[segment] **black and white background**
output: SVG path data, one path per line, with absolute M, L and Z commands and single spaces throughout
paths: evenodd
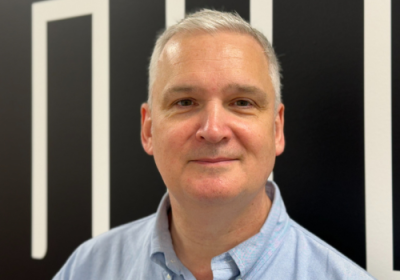
M 385 267 L 370 269 L 366 261 L 377 252 L 367 252 L 367 227 L 365 127 L 365 7 L 378 1 L 364 1 L 274 0 L 273 5 L 273 43 L 283 68 L 283 100 L 286 107 L 285 132 L 287 145 L 284 154 L 278 157 L 273 178 L 279 185 L 290 216 L 299 223 L 323 239 L 378 278 L 388 274 L 393 279 L 400 279 L 400 8 L 400 1 L 379 1 L 392 6 L 389 14 L 391 38 L 391 106 L 380 112 L 391 112 L 392 144 L 392 200 L 386 203 L 392 206 L 392 240 L 382 240 L 392 245 L 391 256 L 393 265 L 389 270 Z M 32 4 L 42 1 L 20 0 L 1 0 L 0 5 L 0 279 L 51 279 L 77 246 L 92 236 L 92 192 L 93 56 L 93 15 L 85 15 L 47 22 L 47 104 L 44 108 L 47 113 L 47 247 L 43 258 L 34 258 L 32 254 L 32 57 Z M 109 62 L 109 226 L 115 227 L 155 212 L 165 188 L 152 159 L 143 152 L 140 141 L 140 105 L 147 99 L 147 65 L 157 32 L 165 27 L 167 6 L 174 2 L 162 0 L 109 0 L 109 31 Z M 245 20 L 250 20 L 250 0 L 185 0 L 185 13 L 205 7 L 228 11 L 237 11 Z M 382 51 L 375 54 L 384 56 L 388 54 L 382 41 Z M 386 186 L 375 185 L 377 193 Z

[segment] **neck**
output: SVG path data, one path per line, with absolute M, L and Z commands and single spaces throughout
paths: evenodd
M 170 194 L 172 212 L 170 216 L 170 230 L 174 248 L 178 258 L 192 273 L 198 279 L 212 279 L 211 262 L 212 258 L 221 254 L 231 249 L 259 232 L 267 217 L 271 207 L 271 202 L 263 188 L 255 196 L 248 199 L 238 199 L 229 203 L 201 204 L 191 203 L 189 208 L 187 204 L 181 205 Z

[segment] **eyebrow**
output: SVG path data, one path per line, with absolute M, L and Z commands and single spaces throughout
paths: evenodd
M 256 86 L 243 84 L 233 83 L 231 83 L 224 87 L 223 90 L 225 92 L 229 92 L 242 93 L 254 95 L 260 101 L 259 105 L 263 107 L 267 105 L 268 103 L 268 98 L 269 100 L 267 93 L 260 88 Z
M 166 90 L 164 94 L 164 96 L 170 94 L 185 92 L 191 92 L 196 91 L 200 89 L 200 87 L 193 86 L 187 85 L 179 85 L 177 86 L 171 87 Z
M 181 93 L 185 93 L 192 92 L 200 90 L 200 88 L 198 87 L 186 85 L 177 85 L 179 86 L 174 86 L 167 89 L 163 94 L 163 104 L 167 103 L 168 99 L 172 98 L 173 95 Z
M 266 104 L 268 100 L 267 93 L 258 87 L 251 85 L 241 84 L 235 83 L 231 83 L 226 86 L 221 90 L 224 92 L 235 92 L 240 93 L 253 94 L 258 97 L 261 102 L 262 103 Z M 201 87 L 189 85 L 179 85 L 168 88 L 163 95 L 163 99 L 164 103 L 175 94 L 184 93 L 197 92 L 202 91 Z
M 261 89 L 255 86 L 242 84 L 232 83 L 223 88 L 223 91 L 226 92 L 231 92 L 231 91 L 235 92 L 239 92 L 255 94 L 259 94 L 266 98 L 268 94 Z

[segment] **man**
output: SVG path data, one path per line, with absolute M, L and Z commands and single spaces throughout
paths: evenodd
M 273 168 L 276 156 L 283 152 L 285 143 L 283 130 L 284 122 L 284 107 L 280 100 L 279 66 L 273 50 L 265 37 L 237 15 L 208 10 L 204 10 L 191 15 L 176 25 L 169 28 L 158 38 L 151 60 L 149 71 L 149 101 L 141 106 L 142 124 L 141 137 L 144 150 L 153 157 L 169 192 L 163 198 L 156 214 L 112 230 L 81 245 L 54 279 L 281 279 L 373 279 L 369 274 L 335 250 L 291 220 L 286 213 L 278 187 L 267 180 Z

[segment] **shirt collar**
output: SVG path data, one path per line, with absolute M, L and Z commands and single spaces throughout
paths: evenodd
M 233 259 L 240 272 L 241 277 L 245 275 L 255 266 L 260 263 L 267 264 L 281 244 L 288 229 L 289 219 L 278 186 L 273 182 L 269 181 L 266 185 L 266 192 L 272 202 L 272 206 L 267 219 L 259 233 L 250 238 L 223 254 L 214 258 L 212 263 L 216 263 L 219 259 L 225 259 L 229 256 Z M 168 191 L 163 197 L 157 211 L 155 227 L 152 234 L 151 243 L 151 260 L 168 270 L 183 276 L 190 274 L 186 267 L 184 267 L 177 257 L 173 248 L 169 227 L 168 218 L 168 211 L 170 208 L 170 201 Z
M 156 221 L 154 229 L 152 233 L 151 243 L 150 248 L 151 260 L 161 266 L 165 269 L 174 273 L 178 275 L 183 274 L 187 274 L 188 270 L 184 267 L 177 257 L 173 248 L 172 241 L 169 229 L 168 212 L 171 206 L 168 191 L 163 197 L 157 211 L 156 216 Z
M 272 206 L 267 218 L 259 233 L 250 238 L 228 251 L 228 252 L 235 261 L 240 271 L 241 276 L 245 275 L 255 266 L 259 264 L 267 265 L 269 261 L 280 246 L 289 227 L 289 217 L 287 213 L 278 186 L 273 182 L 269 181 L 266 185 L 266 192 L 272 202 Z

